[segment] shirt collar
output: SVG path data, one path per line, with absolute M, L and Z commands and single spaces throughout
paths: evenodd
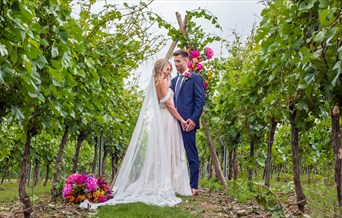
M 183 77 L 185 73 L 190 72 L 192 72 L 188 69 L 186 70 L 181 74 L 178 75 L 183 75 Z

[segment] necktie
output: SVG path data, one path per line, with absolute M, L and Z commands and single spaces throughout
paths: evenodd
M 183 77 L 183 75 L 180 75 L 177 81 L 175 89 L 175 97 L 176 101 L 177 101 L 181 86 Z

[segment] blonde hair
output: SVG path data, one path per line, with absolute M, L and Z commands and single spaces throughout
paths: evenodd
M 172 66 L 170 62 L 166 59 L 160 59 L 156 61 L 153 68 L 153 74 L 155 85 L 156 87 L 163 79 L 163 72 L 165 72 L 168 66 L 170 66 L 172 70 Z M 171 78 L 167 78 L 168 82 L 169 86 L 171 82 Z

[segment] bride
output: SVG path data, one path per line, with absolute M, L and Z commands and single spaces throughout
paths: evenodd
M 142 202 L 148 204 L 163 206 L 173 206 L 181 202 L 180 198 L 176 197 L 176 193 L 185 196 L 191 196 L 192 194 L 189 182 L 189 178 L 182 137 L 179 122 L 184 128 L 186 123 L 176 110 L 173 98 L 174 94 L 170 87 L 172 67 L 171 63 L 165 59 L 161 59 L 155 62 L 153 70 L 153 76 L 148 87 L 144 101 L 131 139 L 113 187 L 113 198 L 103 203 L 91 203 L 86 200 L 80 206 L 86 208 L 90 205 L 93 210 L 102 205 L 111 205 L 123 203 Z

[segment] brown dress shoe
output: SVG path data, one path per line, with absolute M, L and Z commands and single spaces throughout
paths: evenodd
M 193 197 L 194 196 L 198 196 L 199 194 L 199 193 L 198 189 L 193 189 L 195 188 L 191 189 Z

